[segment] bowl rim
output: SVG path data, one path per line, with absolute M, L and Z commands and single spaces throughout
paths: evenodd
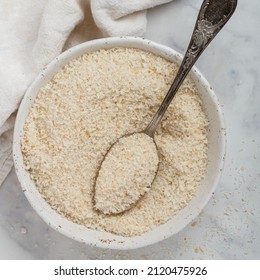
M 89 245 L 107 249 L 113 249 L 126 250 L 139 248 L 151 245 L 170 237 L 180 231 L 189 224 L 192 220 L 198 216 L 210 199 L 218 184 L 224 164 L 226 149 L 226 140 L 224 116 L 219 102 L 212 88 L 206 79 L 196 67 L 192 68 L 191 73 L 205 88 L 217 109 L 217 114 L 221 129 L 219 132 L 219 143 L 220 153 L 217 164 L 218 170 L 217 170 L 210 190 L 205 197 L 202 204 L 193 211 L 185 216 L 188 218 L 184 221 L 180 221 L 181 225 L 177 229 L 173 227 L 162 235 L 158 229 L 169 222 L 159 226 L 152 230 L 139 236 L 129 237 L 123 237 L 105 232 L 108 238 L 106 243 L 100 237 L 104 232 L 88 229 L 81 225 L 76 224 L 63 217 L 49 206 L 51 213 L 50 215 L 46 214 L 46 206 L 40 206 L 35 203 L 35 191 L 39 193 L 35 184 L 30 178 L 30 184 L 24 182 L 26 177 L 28 182 L 28 174 L 23 163 L 23 159 L 20 146 L 21 136 L 23 132 L 23 126 L 29 110 L 38 91 L 34 90 L 45 81 L 45 77 L 49 75 L 53 76 L 62 66 L 66 64 L 72 59 L 86 53 L 101 49 L 106 49 L 116 47 L 133 47 L 149 51 L 179 64 L 183 56 L 176 51 L 168 47 L 146 39 L 138 37 L 124 36 L 126 37 L 115 37 L 105 38 L 89 41 L 75 46 L 62 53 L 51 61 L 37 76 L 27 90 L 19 107 L 14 128 L 13 145 L 13 157 L 15 170 L 22 189 L 25 195 L 32 207 L 41 218 L 52 228 L 72 239 Z M 70 232 L 66 226 L 58 224 L 48 217 L 53 214 L 55 216 L 55 212 L 61 219 L 66 219 L 65 223 L 74 224 L 78 229 L 79 236 Z M 154 238 L 139 238 L 154 231 L 156 232 Z M 81 232 L 94 232 L 90 235 L 90 239 L 82 235 Z M 35 190 L 31 193 L 30 185 L 31 184 Z M 35 95 L 33 99 L 30 96 Z M 93 235 L 97 234 L 97 238 Z

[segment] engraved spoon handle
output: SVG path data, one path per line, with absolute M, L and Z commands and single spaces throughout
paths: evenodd
M 147 134 L 152 137 L 159 123 L 167 109 L 180 86 L 187 75 L 196 61 L 212 40 L 223 27 L 227 22 L 230 18 L 235 10 L 237 4 L 237 0 L 204 0 L 200 9 L 191 38 L 190 42 L 180 67 L 178 72 L 171 86 L 160 107 L 149 124 L 143 132 Z

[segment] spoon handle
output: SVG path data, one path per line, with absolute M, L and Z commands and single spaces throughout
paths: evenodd
M 196 61 L 212 40 L 223 27 L 227 22 L 230 18 L 235 10 L 237 4 L 237 0 L 204 0 L 200 9 L 189 45 L 186 52 L 178 72 L 171 86 L 160 107 L 149 124 L 146 128 L 144 132 L 152 137 L 159 123 L 179 88 L 185 78 L 189 72 Z

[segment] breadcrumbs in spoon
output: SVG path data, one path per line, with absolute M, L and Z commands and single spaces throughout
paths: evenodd
M 136 133 L 121 138 L 113 145 L 106 155 L 102 163 L 96 180 L 94 200 L 94 208 L 104 214 L 119 214 L 133 207 L 144 194 L 149 191 L 157 172 L 159 161 L 156 144 L 152 138 L 144 133 Z

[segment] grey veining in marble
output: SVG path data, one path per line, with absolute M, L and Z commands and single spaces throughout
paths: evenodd
M 260 2 L 256 0 L 240 1 L 235 14 L 223 31 L 219 34 L 196 64 L 211 84 L 223 106 L 227 129 L 227 153 L 225 165 L 221 181 L 214 195 L 199 217 L 179 233 L 164 241 L 148 247 L 129 251 L 114 251 L 92 248 L 68 239 L 50 228 L 42 221 L 32 209 L 21 190 L 13 169 L 0 189 L 0 259 L 108 259 L 260 259 L 260 185 L 260 78 L 260 38 L 259 34 L 260 22 Z M 201 1 L 187 0 L 176 0 L 168 4 L 152 9 L 148 14 L 148 29 L 145 37 L 152 40 L 170 46 L 183 54 L 188 43 Z

